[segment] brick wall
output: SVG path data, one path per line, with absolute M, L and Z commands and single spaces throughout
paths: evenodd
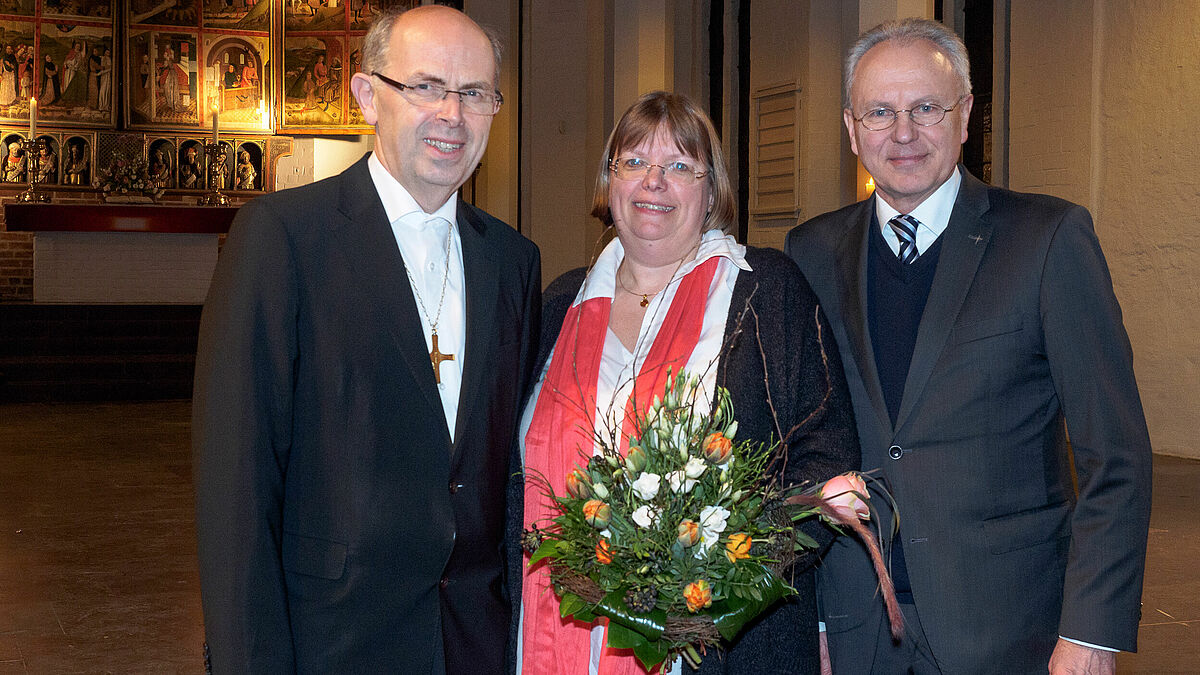
M 25 232 L 7 232 L 0 228 L 0 302 L 11 301 L 31 301 L 33 297 L 33 269 L 34 247 L 33 234 Z

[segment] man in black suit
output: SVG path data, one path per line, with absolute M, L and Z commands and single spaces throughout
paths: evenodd
M 879 470 L 896 503 L 899 529 L 887 549 L 908 627 L 898 645 L 887 637 L 875 578 L 859 542 L 842 539 L 825 559 L 819 586 L 832 670 L 837 673 L 1112 673 L 1115 650 L 1135 650 L 1150 504 L 1151 452 L 1119 306 L 1087 210 L 1059 199 L 988 187 L 956 164 L 972 104 L 967 56 L 960 40 L 938 22 L 908 19 L 876 27 L 862 35 L 847 59 L 844 119 L 853 150 L 876 180 L 875 197 L 803 223 L 789 234 L 786 247 L 811 282 L 832 322 L 851 390 L 866 469 Z M 874 499 L 885 527 L 893 521 L 887 500 Z
M 355 75 L 350 88 L 376 134 L 375 151 L 336 177 L 255 199 L 240 210 L 220 259 L 202 321 L 193 418 L 200 565 L 206 629 L 213 669 L 219 673 L 339 672 L 444 673 L 503 672 L 511 606 L 504 580 L 505 484 L 517 464 L 511 464 L 520 396 L 530 376 L 540 309 L 540 262 L 536 247 L 498 220 L 456 198 L 484 151 L 492 118 L 499 108 L 499 50 L 474 21 L 442 5 L 380 15 L 364 42 L 364 72 Z

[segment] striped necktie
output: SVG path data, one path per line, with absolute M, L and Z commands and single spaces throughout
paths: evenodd
M 918 258 L 919 254 L 916 244 L 916 233 L 920 222 L 910 215 L 902 214 L 889 219 L 888 224 L 895 233 L 899 241 L 899 250 L 897 255 L 903 264 L 910 264 Z

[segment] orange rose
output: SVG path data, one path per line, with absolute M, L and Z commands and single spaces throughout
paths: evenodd
M 684 596 L 687 604 L 688 610 L 694 613 L 704 608 L 710 607 L 712 603 L 712 594 L 710 584 L 704 578 L 690 583 L 684 588 Z
M 739 559 L 749 558 L 752 541 L 752 539 L 747 533 L 735 533 L 730 535 L 726 544 L 726 549 L 725 554 L 732 564 Z
M 566 478 L 566 491 L 573 497 L 579 499 L 587 499 L 591 497 L 592 493 L 590 479 L 577 469 L 570 472 Z
M 698 524 L 691 520 L 684 520 L 677 526 L 677 540 L 680 545 L 686 548 L 694 545 L 699 541 L 700 535 L 700 529 Z
M 588 523 L 597 529 L 603 530 L 608 526 L 611 515 L 611 510 L 609 506 L 602 501 L 595 499 L 589 499 L 583 506 L 582 510 L 584 516 Z
M 598 561 L 603 564 L 612 564 L 612 555 L 610 543 L 607 539 L 601 538 L 595 546 L 595 555 Z
M 625 458 L 625 468 L 633 474 L 639 474 L 646 466 L 648 459 L 644 449 L 633 445 L 628 451 Z
M 732 450 L 732 444 L 731 440 L 720 432 L 713 432 L 707 436 L 704 442 L 703 451 L 706 459 L 712 464 L 717 465 L 724 464 L 730 457 Z

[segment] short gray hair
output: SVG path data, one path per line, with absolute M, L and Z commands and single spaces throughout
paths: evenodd
M 922 40 L 932 43 L 935 48 L 946 56 L 960 82 L 960 95 L 971 94 L 970 67 L 968 53 L 961 39 L 942 23 L 924 18 L 910 17 L 882 23 L 863 33 L 851 48 L 846 58 L 844 80 L 844 108 L 851 109 L 851 91 L 859 61 L 873 47 L 888 41 L 894 41 L 903 46 Z
M 403 14 L 412 9 L 397 5 L 392 5 L 377 14 L 364 38 L 362 49 L 361 71 L 367 74 L 381 70 L 386 65 L 392 31 L 395 23 Z M 480 26 L 481 29 L 487 37 L 492 47 L 495 66 L 493 85 L 498 91 L 501 73 L 502 45 L 492 29 Z

